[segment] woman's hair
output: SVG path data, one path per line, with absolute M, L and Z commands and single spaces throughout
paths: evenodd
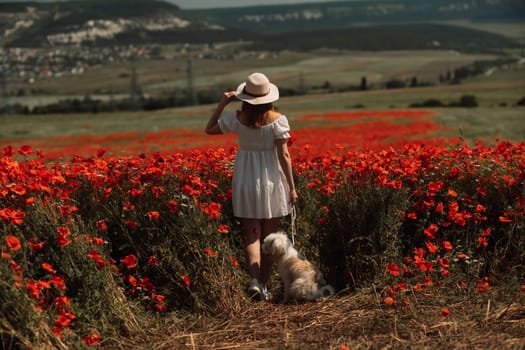
M 263 126 L 265 114 L 269 111 L 273 109 L 273 104 L 271 103 L 255 105 L 250 104 L 244 101 L 243 101 L 241 109 L 245 114 L 247 118 L 247 126 L 254 128 L 259 128 Z

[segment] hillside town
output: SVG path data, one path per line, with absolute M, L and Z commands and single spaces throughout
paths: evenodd
M 110 47 L 77 47 L 55 48 L 48 49 L 40 48 L 0 48 L 0 61 L 1 73 L 3 77 L 12 80 L 22 81 L 26 83 L 32 83 L 38 78 L 60 77 L 67 74 L 80 75 L 92 67 L 117 62 L 128 62 L 132 59 L 148 59 L 157 55 L 160 51 L 158 47 L 154 46 L 145 46 L 141 47 L 127 46 L 112 46 Z

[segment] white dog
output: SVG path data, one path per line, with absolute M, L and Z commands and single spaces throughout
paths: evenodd
M 262 250 L 263 253 L 274 257 L 277 261 L 279 273 L 284 285 L 284 298 L 282 302 L 286 303 L 289 299 L 293 299 L 297 301 L 314 301 L 331 295 L 335 293 L 334 288 L 327 284 L 321 272 L 311 263 L 302 257 L 294 247 L 284 232 L 277 232 L 268 235 L 263 241 Z

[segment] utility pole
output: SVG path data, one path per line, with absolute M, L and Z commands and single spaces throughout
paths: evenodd
M 191 57 L 189 60 L 188 58 L 187 73 L 187 84 L 188 94 L 189 100 L 192 105 L 197 105 L 198 103 L 197 95 L 194 86 L 193 75 L 193 71 Z
M 299 92 L 301 95 L 305 93 L 306 92 L 305 89 L 304 75 L 303 71 L 300 72 L 299 81 Z
M 115 103 L 114 92 L 113 87 L 111 87 L 109 93 L 110 93 L 109 98 L 109 108 L 111 112 L 114 112 L 115 110 Z

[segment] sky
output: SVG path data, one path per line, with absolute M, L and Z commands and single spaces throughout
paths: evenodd
M 231 7 L 243 7 L 247 6 L 270 5 L 288 4 L 307 3 L 322 2 L 335 1 L 333 0 L 164 0 L 173 3 L 184 9 L 201 9 L 208 8 Z M 0 0 L 0 2 L 23 2 L 29 0 Z M 35 1 L 50 2 L 53 2 L 49 0 L 37 0 Z

